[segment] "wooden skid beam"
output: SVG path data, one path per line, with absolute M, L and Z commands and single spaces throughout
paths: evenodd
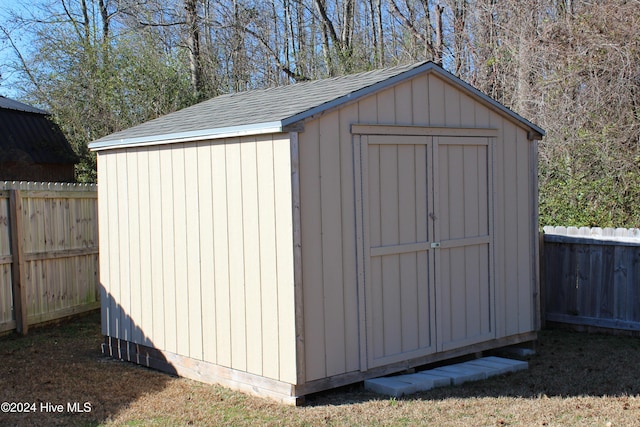
M 210 384 L 219 384 L 252 395 L 273 399 L 282 403 L 293 405 L 299 405 L 304 402 L 304 397 L 293 395 L 294 387 L 290 384 L 249 373 L 240 371 L 165 351 L 115 338 L 106 336 L 102 348 L 103 354 L 120 360 L 124 360 L 172 374 Z
M 286 404 L 299 405 L 304 404 L 304 396 L 314 393 L 401 371 L 419 366 L 502 347 L 534 341 L 538 338 L 535 331 L 480 343 L 457 349 L 383 366 L 363 372 L 357 371 L 312 381 L 305 384 L 294 385 L 198 360 L 112 337 L 106 336 L 101 348 L 104 354 L 117 359 L 131 362 L 172 374 L 211 384 L 217 384 L 260 397 L 266 397 Z

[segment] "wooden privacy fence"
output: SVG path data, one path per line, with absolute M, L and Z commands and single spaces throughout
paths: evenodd
M 543 244 L 541 248 L 544 313 L 546 321 L 558 322 L 635 331 L 640 331 L 640 229 L 613 229 L 562 227 L 544 227 Z
M 40 323 L 94 309 L 99 308 L 98 267 L 97 191 L 95 185 L 37 183 L 16 183 L 0 182 L 0 332 L 16 329 L 20 333 L 26 333 L 29 325 Z

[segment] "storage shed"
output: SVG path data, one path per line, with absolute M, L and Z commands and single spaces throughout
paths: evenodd
M 544 131 L 431 62 L 427 62 L 286 86 L 221 96 L 92 142 L 90 147 L 98 153 L 100 255 L 104 352 L 113 356 L 207 382 L 216 383 L 289 402 L 298 402 L 308 394 L 448 358 L 534 340 L 538 326 L 537 143 Z

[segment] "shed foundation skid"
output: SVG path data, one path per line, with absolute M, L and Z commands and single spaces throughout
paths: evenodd
M 534 342 L 537 338 L 537 334 L 534 332 L 490 341 L 440 353 L 375 368 L 365 372 L 356 371 L 297 385 L 287 383 L 193 359 L 142 345 L 106 336 L 102 348 L 103 354 L 118 360 L 130 362 L 167 373 L 211 384 L 217 384 L 260 397 L 265 397 L 286 404 L 298 406 L 304 404 L 307 395 L 351 384 L 408 370 L 417 367 L 517 344 Z M 481 366 L 491 365 L 488 361 Z

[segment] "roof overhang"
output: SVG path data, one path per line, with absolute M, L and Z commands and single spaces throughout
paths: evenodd
M 524 126 L 529 128 L 528 136 L 529 140 L 539 140 L 547 134 L 543 129 L 531 122 L 521 116 L 492 98 L 488 96 L 466 82 L 433 63 L 428 63 L 430 69 L 442 76 L 454 82 L 496 111 L 499 112 Z
M 89 149 L 93 151 L 99 151 L 112 149 L 159 145 L 218 139 L 285 132 L 284 125 L 280 120 L 275 122 L 261 123 L 247 125 L 207 129 L 185 132 L 120 139 L 109 140 L 91 143 L 89 145 Z

